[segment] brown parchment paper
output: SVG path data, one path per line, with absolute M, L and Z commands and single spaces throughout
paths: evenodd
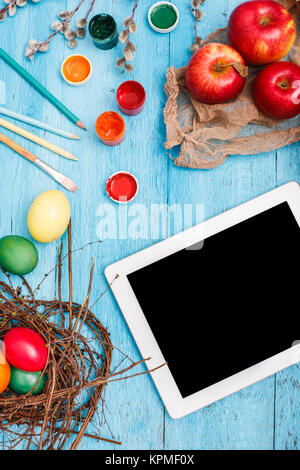
M 276 149 L 300 140 L 300 116 L 290 120 L 282 121 L 275 120 L 265 115 L 256 107 L 252 97 L 253 82 L 260 69 L 250 68 L 247 83 L 241 95 L 234 101 L 219 105 L 206 105 L 195 100 L 189 95 L 185 82 L 185 67 L 176 69 L 172 66 L 167 70 L 165 89 L 167 96 L 167 102 L 164 111 L 164 117 L 167 134 L 166 148 L 171 149 L 175 146 L 180 145 L 180 156 L 174 160 L 175 165 L 197 169 L 212 169 L 222 164 L 231 155 L 243 155 L 256 154 Z M 290 11 L 298 26 L 300 15 L 300 0 L 275 0 Z M 216 42 L 227 43 L 226 28 L 214 32 L 207 38 L 206 42 Z M 300 66 L 300 33 L 292 48 L 289 59 Z

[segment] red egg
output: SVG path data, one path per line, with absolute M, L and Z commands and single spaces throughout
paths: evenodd
M 16 368 L 24 371 L 33 372 L 41 371 L 46 366 L 48 351 L 44 341 L 41 336 L 31 329 L 23 327 L 16 327 L 7 332 L 3 339 L 5 346 L 7 361 Z

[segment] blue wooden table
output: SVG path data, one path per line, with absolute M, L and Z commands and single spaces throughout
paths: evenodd
M 67 193 L 72 208 L 73 248 L 80 247 L 100 236 L 105 208 L 116 207 L 105 194 L 105 181 L 110 174 L 121 169 L 133 172 L 139 180 L 140 189 L 136 202 L 149 208 L 151 204 L 204 204 L 206 219 L 291 180 L 300 181 L 300 169 L 297 144 L 280 150 L 257 156 L 232 157 L 221 167 L 208 171 L 195 171 L 175 167 L 163 146 L 165 131 L 163 119 L 165 72 L 171 64 L 177 67 L 186 64 L 190 56 L 189 47 L 193 39 L 193 21 L 188 0 L 176 0 L 181 17 L 178 29 L 169 35 L 160 35 L 152 31 L 147 23 L 147 11 L 153 0 L 140 0 L 136 15 L 139 31 L 134 38 L 137 48 L 134 73 L 130 76 L 143 84 L 148 95 L 144 112 L 136 117 L 126 117 L 127 135 L 122 145 L 112 148 L 104 146 L 97 137 L 94 128 L 97 116 L 107 110 L 117 110 L 115 94 L 117 88 L 126 78 L 114 65 L 121 52 L 121 45 L 110 51 L 97 50 L 89 37 L 79 42 L 76 52 L 87 54 L 93 65 L 94 73 L 91 81 L 79 89 L 65 84 L 60 75 L 60 64 L 71 52 L 62 36 L 56 37 L 47 53 L 38 55 L 32 64 L 24 58 L 24 48 L 29 38 L 44 39 L 49 35 L 49 24 L 56 19 L 56 13 L 66 8 L 70 9 L 78 3 L 74 0 L 41 0 L 40 4 L 31 4 L 19 10 L 16 16 L 0 24 L 1 46 L 54 93 L 81 118 L 88 129 L 87 133 L 78 129 L 81 139 L 76 143 L 38 130 L 34 132 L 68 149 L 80 157 L 80 163 L 73 163 L 58 157 L 20 138 L 18 142 L 75 180 L 80 187 L 76 194 Z M 284 371 L 206 408 L 178 421 L 169 418 L 150 378 L 144 376 L 111 384 L 106 390 L 107 420 L 115 438 L 123 442 L 123 449 L 299 449 L 300 412 L 299 401 L 300 365 Z M 62 189 L 46 175 L 5 147 L 1 146 L 0 178 L 0 236 L 13 233 L 28 237 L 26 218 L 30 204 L 40 192 L 50 189 Z M 74 300 L 82 302 L 86 295 L 91 257 L 95 256 L 96 272 L 91 303 L 107 285 L 102 272 L 107 265 L 153 243 L 149 238 L 136 239 L 132 238 L 106 239 L 101 245 L 91 246 L 74 255 Z M 74 126 L 9 68 L 1 62 L 0 73 L 2 101 L 9 108 L 73 131 Z M 111 332 L 112 341 L 133 359 L 138 360 L 140 356 L 129 331 L 112 295 L 109 291 L 95 307 L 95 312 Z M 201 32 L 204 37 L 214 29 L 224 26 L 232 9 L 241 2 L 237 0 L 207 0 L 203 8 L 205 17 L 201 24 Z M 46 245 L 37 244 L 41 263 L 27 279 L 34 286 L 55 263 L 59 242 Z M 104 11 L 113 14 L 120 28 L 122 21 L 131 11 L 133 0 L 96 0 L 95 13 Z M 57 294 L 54 274 L 43 283 L 40 294 L 44 298 L 52 298 Z M 114 445 L 99 443 L 84 437 L 81 449 L 114 449 Z M 109 428 L 104 426 L 101 434 L 110 438 Z M 68 294 L 66 278 L 64 291 Z

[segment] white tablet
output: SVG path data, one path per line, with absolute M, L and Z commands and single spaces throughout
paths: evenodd
M 165 362 L 169 364 L 151 374 L 159 393 L 171 417 L 180 418 L 300 361 L 299 326 L 299 292 L 300 280 L 297 274 L 300 264 L 300 186 L 292 182 L 276 189 L 107 267 L 104 273 L 109 283 L 118 275 L 111 287 L 142 356 L 148 359 L 147 366 L 150 370 Z

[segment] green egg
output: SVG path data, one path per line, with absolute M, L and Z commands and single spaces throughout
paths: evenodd
M 30 241 L 23 237 L 15 235 L 9 235 L 0 239 L 0 266 L 6 271 L 12 274 L 21 275 L 25 275 L 34 270 L 38 262 L 38 253 L 36 247 Z
M 42 391 L 47 379 L 47 375 L 44 374 L 37 386 L 33 389 L 33 388 L 38 381 L 42 371 L 36 372 L 29 372 L 23 371 L 12 366 L 11 367 L 11 376 L 9 384 L 9 388 L 19 395 L 23 395 L 29 393 L 32 388 L 33 390 L 31 393 L 33 395 L 39 395 Z

